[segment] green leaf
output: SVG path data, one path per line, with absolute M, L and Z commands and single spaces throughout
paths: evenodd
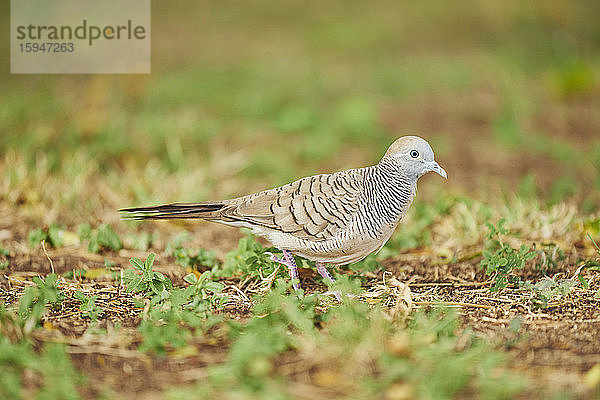
M 212 273 L 209 271 L 205 271 L 205 272 L 201 274 L 200 278 L 198 280 L 198 285 L 201 286 L 211 277 Z
M 63 230 L 53 223 L 49 228 L 48 231 L 48 238 L 51 245 L 55 248 L 62 247 L 63 243 L 64 230 Z
M 578 274 L 578 278 L 580 282 L 581 283 L 583 288 L 587 290 L 590 287 L 588 282 L 586 278 L 581 274 Z
M 48 286 L 54 286 L 58 280 L 58 275 L 53 273 L 52 274 L 48 274 L 45 281 L 45 285 Z
M 138 273 L 133 270 L 129 269 L 124 271 L 123 276 L 123 282 L 126 287 L 128 292 L 138 292 L 146 289 L 142 284 L 142 276 Z
M 161 294 L 165 288 L 162 282 L 157 280 L 153 280 L 150 284 L 151 287 L 153 292 L 156 294 Z
M 91 237 L 89 242 L 88 245 L 88 251 L 91 253 L 98 253 L 100 249 L 100 245 L 95 235 L 94 237 Z
M 143 270 L 142 273 L 143 279 L 148 282 L 152 281 L 154 278 L 155 273 L 151 270 Z
M 122 248 L 122 244 L 118 236 L 111 226 L 107 224 L 103 224 L 98 227 L 97 234 L 97 240 L 100 245 L 114 251 L 118 251 Z
M 30 231 L 28 235 L 28 241 L 30 248 L 35 248 L 39 245 L 42 240 L 46 240 L 48 238 L 47 233 L 42 230 L 41 228 L 37 228 Z
M 153 264 L 155 259 L 155 255 L 154 253 L 150 253 L 147 257 L 145 261 L 145 268 L 148 269 L 152 269 Z
M 77 232 L 80 239 L 81 240 L 88 240 L 90 239 L 92 235 L 92 231 L 91 227 L 89 223 L 85 223 L 78 226 Z
M 183 280 L 191 284 L 196 284 L 198 281 L 198 279 L 195 274 L 191 273 L 182 278 L 185 279 Z
M 258 257 L 255 255 L 249 256 L 251 257 L 246 258 L 245 262 L 249 264 L 253 264 L 257 262 L 258 261 Z
M 165 275 L 160 272 L 156 271 L 153 272 L 153 277 L 152 279 L 158 280 L 162 282 L 165 282 L 170 280 L 165 276 Z
M 145 302 L 143 300 L 136 298 L 134 298 L 133 301 L 135 307 L 139 308 L 143 308 L 145 306 Z
M 595 247 L 598 254 L 599 256 L 600 254 L 600 248 L 596 242 L 594 240 L 589 232 L 588 231 L 587 235 L 590 240 L 591 240 Z
M 143 271 L 144 269 L 144 265 L 140 259 L 136 257 L 132 257 L 129 261 L 132 266 L 140 271 Z
M 220 293 L 223 291 L 224 287 L 224 285 L 218 282 L 208 281 L 205 285 L 206 289 L 210 290 L 215 293 Z

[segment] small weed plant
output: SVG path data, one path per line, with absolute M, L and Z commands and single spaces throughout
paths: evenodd
M 207 315 L 211 310 L 222 308 L 224 303 L 228 298 L 222 294 L 224 287 L 223 283 L 211 281 L 212 271 L 206 271 L 199 277 L 193 273 L 185 276 L 184 280 L 191 285 L 188 288 L 188 297 L 191 297 L 191 302 L 185 307 L 194 310 L 199 313 Z
M 268 251 L 276 253 L 280 251 L 275 248 L 265 248 L 253 238 L 252 234 L 248 234 L 238 241 L 238 248 L 228 253 L 222 266 L 213 269 L 214 276 L 221 277 L 242 277 L 249 276 L 253 278 L 257 278 L 261 275 L 266 276 L 274 272 L 278 266 L 264 253 Z M 280 267 L 279 272 L 283 275 L 283 271 Z
M 527 282 L 521 282 L 521 288 L 531 291 L 531 303 L 534 308 L 548 308 L 550 301 L 554 301 L 558 300 L 562 297 L 568 295 L 574 287 L 578 285 L 578 281 L 571 279 L 557 279 L 548 277 L 544 277 L 539 281 L 535 283 Z
M 77 291 L 74 295 L 75 298 L 81 301 L 80 310 L 83 316 L 89 318 L 93 321 L 97 321 L 98 318 L 103 312 L 101 308 L 95 304 L 98 296 L 87 296 L 81 291 Z
M 137 256 L 130 259 L 130 264 L 135 268 L 125 270 L 123 276 L 123 282 L 126 286 L 129 292 L 140 293 L 147 295 L 158 295 L 161 300 L 169 297 L 170 290 L 173 288 L 171 281 L 161 273 L 153 270 L 153 265 L 155 258 L 155 254 L 151 252 L 143 263 Z
M 533 308 L 548 308 L 552 302 L 557 301 L 571 293 L 576 286 L 580 285 L 585 289 L 589 289 L 589 285 L 584 276 L 579 272 L 576 277 L 564 279 L 544 276 L 538 282 L 524 281 L 514 272 L 524 268 L 527 263 L 535 259 L 534 269 L 543 274 L 555 270 L 559 262 L 565 259 L 564 252 L 554 244 L 544 244 L 539 248 L 533 247 L 533 249 L 523 243 L 517 250 L 502 239 L 510 232 L 504 227 L 505 219 L 500 219 L 496 226 L 488 224 L 490 231 L 486 237 L 486 243 L 483 252 L 483 258 L 480 264 L 488 275 L 492 275 L 495 283 L 489 290 L 498 291 L 511 285 L 520 290 L 529 291 L 531 295 L 529 302 Z
M 194 332 L 204 332 L 211 327 L 222 321 L 222 317 L 214 315 L 213 311 L 222 308 L 228 297 L 223 293 L 224 285 L 211 279 L 212 271 L 206 271 L 198 277 L 195 273 L 189 274 L 183 278 L 190 285 L 184 288 L 175 288 L 170 280 L 161 273 L 153 270 L 155 255 L 151 252 L 143 263 L 138 257 L 130 259 L 131 265 L 135 268 L 126 270 L 123 275 L 123 281 L 130 292 L 141 293 L 149 298 L 149 307 L 138 329 L 144 338 L 139 348 L 142 352 L 152 352 L 158 355 L 165 355 L 168 351 L 184 347 L 193 336 Z
M 64 295 L 58 287 L 58 276 L 55 274 L 48 274 L 45 279 L 39 277 L 35 277 L 31 280 L 35 283 L 35 286 L 30 286 L 26 288 L 19 301 L 18 313 L 20 318 L 24 323 L 27 332 L 38 325 L 46 310 L 46 306 L 50 305 L 55 308 L 59 308 L 64 297 Z
M 536 257 L 536 252 L 530 250 L 529 246 L 522 244 L 519 249 L 515 249 L 510 244 L 503 242 L 503 236 L 507 235 L 508 231 L 504 226 L 505 220 L 501 219 L 496 226 L 488 223 L 487 225 L 490 230 L 486 237 L 486 242 L 485 247 L 482 253 L 483 258 L 480 264 L 485 270 L 486 274 L 494 276 L 494 284 L 491 289 L 493 291 L 498 291 L 506 287 L 510 284 L 518 284 L 521 280 L 518 276 L 514 274 L 514 270 L 524 268 L 527 262 Z
M 187 239 L 187 234 L 185 233 L 175 237 L 167 246 L 166 251 L 167 254 L 175 258 L 175 262 L 182 267 L 187 269 L 198 270 L 205 268 L 211 269 L 220 267 L 220 262 L 218 261 L 214 251 L 208 251 L 204 249 L 198 249 L 197 251 L 193 252 L 183 247 L 182 243 Z
M 64 230 L 55 224 L 51 224 L 49 227 L 41 228 L 34 229 L 29 232 L 28 237 L 28 243 L 31 248 L 35 248 L 41 243 L 39 242 L 45 241 L 55 248 L 61 247 L 63 243 Z
M 91 226 L 87 223 L 79 226 L 78 230 L 78 234 L 81 241 L 88 241 L 88 251 L 92 253 L 99 253 L 102 249 L 107 250 L 118 251 L 123 247 L 121 239 L 119 237 L 110 225 L 106 224 L 100 225 L 96 230 L 92 230 Z
M 542 274 L 544 274 L 555 271 L 558 266 L 559 262 L 565 260 L 565 255 L 563 250 L 554 243 L 550 243 L 548 244 L 544 244 L 538 249 L 533 248 L 537 254 L 537 258 L 535 264 L 535 268 Z

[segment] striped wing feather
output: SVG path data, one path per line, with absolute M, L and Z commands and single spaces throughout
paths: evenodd
M 324 174 L 304 178 L 284 186 L 228 201 L 230 203 L 219 213 L 224 220 L 238 221 L 288 233 L 298 238 L 314 241 L 323 241 L 334 237 L 337 232 L 348 227 L 358 207 L 358 200 L 362 190 L 363 172 L 359 169 L 339 172 L 332 174 Z
M 339 231 L 349 228 L 353 217 L 357 213 L 359 200 L 364 184 L 364 168 L 343 171 L 332 174 L 323 174 L 304 178 L 286 185 L 254 194 L 223 201 L 195 203 L 179 203 L 148 207 L 132 208 L 120 210 L 129 214 L 129 219 L 176 219 L 199 218 L 232 225 L 278 231 L 290 234 L 296 238 L 319 242 L 333 238 Z

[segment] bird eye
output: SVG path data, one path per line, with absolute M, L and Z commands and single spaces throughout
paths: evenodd
M 411 157 L 413 158 L 417 158 L 419 156 L 419 152 L 416 150 L 412 150 L 410 153 Z

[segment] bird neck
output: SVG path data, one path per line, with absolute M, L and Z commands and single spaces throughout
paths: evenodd
M 413 179 L 404 172 L 397 163 L 385 156 L 372 170 L 372 185 L 367 185 L 367 195 L 372 205 L 371 211 L 376 214 L 387 224 L 396 224 L 406 212 L 410 206 L 416 193 L 416 179 Z

